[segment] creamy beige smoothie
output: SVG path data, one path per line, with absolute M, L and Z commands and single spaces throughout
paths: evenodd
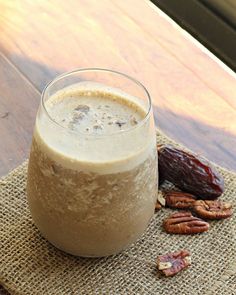
M 96 83 L 88 82 L 75 84 L 58 91 L 47 99 L 44 103 L 45 112 L 39 111 L 36 122 L 29 162 L 27 192 L 29 205 L 33 219 L 43 236 L 58 248 L 74 255 L 96 257 L 109 255 L 117 253 L 135 241 L 144 232 L 153 214 L 156 198 L 157 172 L 155 134 L 153 123 L 147 116 L 147 110 L 137 99 L 122 92 Z

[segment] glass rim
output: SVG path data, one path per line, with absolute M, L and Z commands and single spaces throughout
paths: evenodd
M 43 109 L 50 121 L 57 125 L 59 127 L 70 132 L 71 133 L 77 134 L 88 137 L 92 137 L 97 138 L 104 137 L 121 134 L 128 132 L 137 128 L 141 126 L 147 121 L 150 116 L 150 115 L 152 108 L 152 104 L 151 97 L 148 91 L 144 85 L 136 79 L 124 73 L 114 70 L 103 68 L 79 68 L 74 70 L 65 72 L 57 76 L 49 82 L 47 83 L 42 92 L 41 97 L 41 105 Z M 69 76 L 77 73 L 90 72 L 97 72 L 103 72 L 116 74 L 116 75 L 124 77 L 130 80 L 140 87 L 144 92 L 147 98 L 148 102 L 148 108 L 144 118 L 135 125 L 127 129 L 117 131 L 106 134 L 89 134 L 75 130 L 71 130 L 71 129 L 62 125 L 54 119 L 53 119 L 49 113 L 45 104 L 45 95 L 50 86 L 51 86 L 58 81 Z

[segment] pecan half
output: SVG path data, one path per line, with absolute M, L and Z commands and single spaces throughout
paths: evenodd
M 176 191 L 168 191 L 170 192 L 165 192 L 165 198 L 166 204 L 168 207 L 182 209 L 188 209 L 193 207 L 193 205 L 197 198 L 193 195 L 188 193 Z
M 160 204 L 165 207 L 166 203 L 165 196 L 164 198 L 164 193 L 161 191 L 159 191 L 157 195 L 157 199 Z
M 208 230 L 209 228 L 209 224 L 203 220 L 192 215 L 191 212 L 181 212 L 179 213 L 175 213 L 171 215 L 166 219 L 164 220 L 163 225 L 164 229 L 169 233 L 178 234 L 194 234 L 204 232 Z
M 232 211 L 232 205 L 229 203 L 223 202 L 216 200 L 212 201 L 208 200 L 198 200 L 196 201 L 195 202 L 193 208 L 197 215 L 203 218 L 210 219 L 222 219 L 227 218 L 231 216 L 233 212 Z
M 157 211 L 161 209 L 162 207 L 162 206 L 157 199 L 155 206 L 155 211 Z
M 157 266 L 160 271 L 162 271 L 163 274 L 167 276 L 172 276 L 176 274 L 182 270 L 188 267 L 191 263 L 191 257 L 189 251 L 185 250 L 175 252 L 162 255 L 158 256 L 157 261 Z

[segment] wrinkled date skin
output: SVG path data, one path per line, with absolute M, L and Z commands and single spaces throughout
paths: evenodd
M 162 180 L 167 180 L 171 182 L 184 191 L 191 193 L 203 199 L 215 199 L 223 193 L 224 189 L 224 181 L 223 177 L 219 174 L 217 170 L 208 163 L 205 159 L 176 148 L 170 145 L 158 145 L 158 166 L 160 178 Z

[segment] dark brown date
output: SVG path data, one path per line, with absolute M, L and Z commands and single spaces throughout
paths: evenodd
M 208 161 L 196 155 L 187 152 L 177 148 L 171 145 L 158 145 L 158 166 L 160 178 L 171 182 L 183 191 L 191 193 L 201 198 L 206 199 L 215 199 L 223 193 L 224 189 L 224 180 L 223 178 L 214 167 L 212 167 Z

